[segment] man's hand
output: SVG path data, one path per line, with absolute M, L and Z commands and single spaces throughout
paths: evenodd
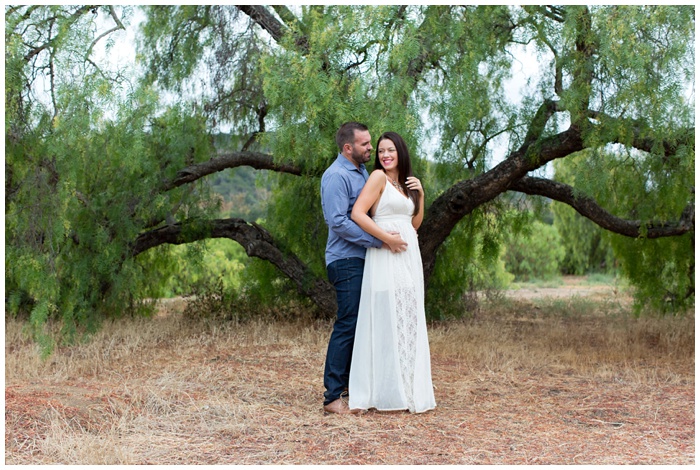
M 407 243 L 403 240 L 398 232 L 388 232 L 392 238 L 387 242 L 383 242 L 383 248 L 386 248 L 392 251 L 392 253 L 399 253 L 407 250 Z

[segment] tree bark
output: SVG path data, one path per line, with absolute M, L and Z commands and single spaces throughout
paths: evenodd
M 223 153 L 205 162 L 192 165 L 178 171 L 174 178 L 164 181 L 160 187 L 160 191 L 164 192 L 197 180 L 203 177 L 226 169 L 235 168 L 241 166 L 250 166 L 256 169 L 277 171 L 297 175 L 302 175 L 302 169 L 296 165 L 280 163 L 276 163 L 271 155 L 256 152 L 245 151 L 237 152 Z
M 151 248 L 165 243 L 174 244 L 183 244 L 209 238 L 228 238 L 240 244 L 249 256 L 256 257 L 270 262 L 295 283 L 299 293 L 311 299 L 318 308 L 318 316 L 324 318 L 331 318 L 336 313 L 335 291 L 329 282 L 317 276 L 297 257 L 280 249 L 271 234 L 261 226 L 241 219 L 220 219 L 211 221 L 188 221 L 166 226 L 141 234 L 133 244 L 132 255 L 135 256 Z
M 584 144 L 579 129 L 572 128 L 557 135 L 539 140 L 533 138 L 512 154 L 504 161 L 487 172 L 472 179 L 458 182 L 437 198 L 426 211 L 424 220 L 418 232 L 424 269 L 424 277 L 426 286 L 434 269 L 438 249 L 447 238 L 458 222 L 478 207 L 494 199 L 502 193 L 507 191 L 512 184 L 530 172 L 555 159 L 561 158 L 583 149 Z
M 281 23 L 262 5 L 235 5 L 238 9 L 250 17 L 253 21 L 270 34 L 275 41 L 279 42 L 286 30 L 285 26 Z
M 511 184 L 510 189 L 530 195 L 543 196 L 569 205 L 582 215 L 608 231 L 634 238 L 643 237 L 651 239 L 682 235 L 694 229 L 694 206 L 692 202 L 686 207 L 680 217 L 678 222 L 652 222 L 646 223 L 636 220 L 626 220 L 615 216 L 606 211 L 591 198 L 584 195 L 576 195 L 573 188 L 565 184 L 541 178 L 525 177 Z

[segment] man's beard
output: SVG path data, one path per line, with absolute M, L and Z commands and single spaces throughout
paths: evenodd
M 370 157 L 369 154 L 366 158 L 365 155 L 365 151 L 357 152 L 355 150 L 353 146 L 352 159 L 359 164 L 363 164 L 369 161 Z

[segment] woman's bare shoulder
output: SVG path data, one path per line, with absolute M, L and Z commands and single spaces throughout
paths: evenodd
M 369 176 L 369 179 L 374 180 L 380 181 L 382 182 L 386 180 L 386 176 L 383 170 L 379 169 L 375 169 Z
M 379 194 L 383 193 L 384 188 L 386 184 L 386 177 L 383 171 L 379 169 L 372 172 L 366 182 L 364 187 L 364 191 L 370 193 Z

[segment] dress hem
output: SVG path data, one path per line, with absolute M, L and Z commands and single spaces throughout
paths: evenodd
M 408 408 L 382 408 L 382 409 L 374 407 L 365 408 L 363 407 L 351 407 L 352 410 L 359 410 L 365 412 L 372 410 L 379 412 L 395 412 L 406 411 L 412 414 L 421 414 L 430 411 L 435 410 L 436 406 L 420 411 L 412 411 Z

